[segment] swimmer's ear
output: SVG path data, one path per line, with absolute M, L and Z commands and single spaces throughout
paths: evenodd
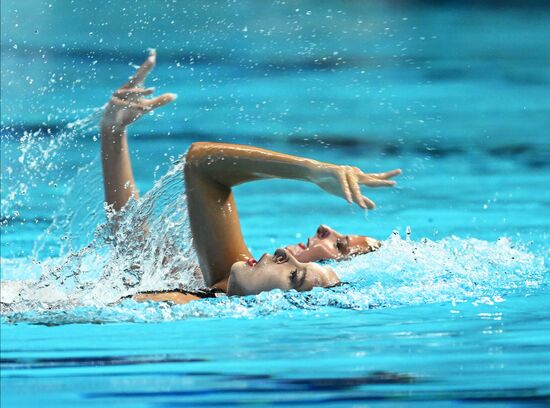
M 148 75 L 152 70 L 156 64 L 156 49 L 150 49 L 148 58 L 145 61 L 137 70 L 136 72 L 130 79 L 122 88 L 130 88 L 141 87 Z

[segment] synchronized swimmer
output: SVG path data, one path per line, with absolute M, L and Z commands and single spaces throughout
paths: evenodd
M 314 263 L 323 260 L 337 260 L 374 251 L 380 247 L 380 242 L 373 238 L 357 235 L 344 235 L 322 224 L 306 243 L 279 248 L 272 254 L 264 254 L 256 261 L 248 250 L 242 235 L 237 209 L 231 187 L 248 182 L 271 178 L 280 178 L 306 181 L 317 185 L 328 193 L 341 197 L 363 208 L 373 209 L 375 204 L 361 193 L 361 185 L 372 187 L 390 187 L 396 184 L 391 178 L 402 173 L 399 169 L 381 173 L 364 173 L 357 167 L 337 165 L 271 151 L 255 147 L 221 143 L 201 142 L 192 144 L 186 155 L 184 173 L 188 210 L 193 241 L 203 278 L 208 288 L 198 291 L 185 291 L 179 290 L 141 293 L 133 296 L 135 300 L 170 301 L 179 304 L 214 295 L 217 291 L 230 295 L 250 295 L 273 289 L 307 291 L 315 287 L 330 287 L 340 284 L 340 279 L 330 267 Z M 132 171 L 127 138 L 127 127 L 148 112 L 172 102 L 177 95 L 168 93 L 149 99 L 154 89 L 144 87 L 144 81 L 156 62 L 156 52 L 152 52 L 130 80 L 113 94 L 105 110 L 101 123 L 101 140 L 103 175 L 106 202 L 115 211 L 119 211 L 131 198 L 140 199 Z

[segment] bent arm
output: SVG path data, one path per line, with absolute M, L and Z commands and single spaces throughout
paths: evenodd
M 344 198 L 364 208 L 374 208 L 374 203 L 367 198 L 361 195 L 360 184 L 372 186 L 391 186 L 396 183 L 387 179 L 401 172 L 397 170 L 378 174 L 365 174 L 355 167 L 337 165 L 280 153 L 250 146 L 219 143 L 200 142 L 192 144 L 187 154 L 184 168 L 188 208 L 195 247 L 206 284 L 224 289 L 232 265 L 238 261 L 245 261 L 251 257 L 243 238 L 240 226 L 239 218 L 232 190 L 233 186 L 251 181 L 270 178 L 282 178 L 308 181 L 316 184 L 327 192 Z
M 281 177 L 307 180 L 309 172 L 309 167 L 314 165 L 313 161 L 247 146 L 203 142 L 205 143 L 193 143 L 186 155 L 184 171 L 187 199 L 187 204 L 194 243 L 203 276 L 206 284 L 225 290 L 232 265 L 236 262 L 248 260 L 251 256 L 243 238 L 237 208 L 231 187 L 249 181 L 265 178 Z

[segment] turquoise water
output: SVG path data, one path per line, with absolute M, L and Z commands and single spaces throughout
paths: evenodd
M 235 406 L 239 405 L 412 406 L 544 406 L 550 401 L 550 288 L 549 284 L 550 170 L 550 50 L 548 46 L 550 9 L 541 2 L 468 3 L 392 2 L 226 2 L 202 4 L 110 2 L 100 8 L 97 2 L 28 1 L 22 4 L 9 0 L 1 3 L 2 33 L 2 225 L 1 406 Z M 380 251 L 333 265 L 349 286 L 303 294 L 275 291 L 251 297 L 208 300 L 177 306 L 117 300 L 140 289 L 202 285 L 193 275 L 196 260 L 188 238 L 181 156 L 197 139 L 245 143 L 376 171 L 402 167 L 398 189 L 367 191 L 379 209 L 366 213 L 300 182 L 268 181 L 237 187 L 236 194 L 245 238 L 255 255 L 306 238 L 321 222 L 348 233 L 370 234 L 385 241 Z M 113 237 L 103 215 L 97 122 L 103 102 L 145 57 L 147 47 L 158 48 L 158 65 L 149 83 L 159 90 L 179 93 L 177 103 L 138 123 L 130 130 L 133 164 L 143 200 L 127 209 L 125 229 Z M 133 227 L 145 218 L 153 228 L 145 249 L 131 246 Z M 173 251 L 170 265 L 160 265 L 158 251 Z

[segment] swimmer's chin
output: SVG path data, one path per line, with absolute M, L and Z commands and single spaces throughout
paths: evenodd
M 240 286 L 237 282 L 242 279 L 242 275 L 245 273 L 248 266 L 246 262 L 242 261 L 238 261 L 232 265 L 231 269 L 227 283 L 227 296 L 242 296 L 246 295 L 245 291 Z

